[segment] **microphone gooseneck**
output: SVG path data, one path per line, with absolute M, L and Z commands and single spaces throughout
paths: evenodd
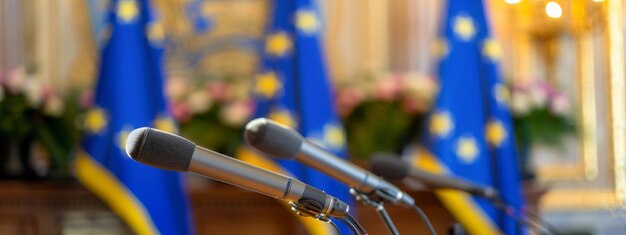
M 244 162 L 198 146 L 194 143 L 180 136 L 146 127 L 137 129 L 130 133 L 126 142 L 126 150 L 129 157 L 136 161 L 155 167 L 168 170 L 191 172 L 210 178 L 290 202 L 296 202 L 304 207 L 308 215 L 315 214 L 322 214 L 339 218 L 345 217 L 348 213 L 349 208 L 347 204 L 319 190 L 296 179 L 276 173 L 251 165 Z
M 245 138 L 248 144 L 265 155 L 270 157 L 284 159 L 293 159 L 320 171 L 332 177 L 354 189 L 360 193 L 366 194 L 371 198 L 378 200 L 409 206 L 414 205 L 414 199 L 392 184 L 373 174 L 345 160 L 334 155 L 324 148 L 313 143 L 307 140 L 296 131 L 272 121 L 264 118 L 259 118 L 247 123 L 245 130 Z
M 495 201 L 501 200 L 499 193 L 495 188 L 476 184 L 463 179 L 450 176 L 439 175 L 428 172 L 412 167 L 395 155 L 391 154 L 378 153 L 373 155 L 370 165 L 372 172 L 386 179 L 400 180 L 408 177 L 419 181 L 431 188 L 449 188 L 463 191 Z

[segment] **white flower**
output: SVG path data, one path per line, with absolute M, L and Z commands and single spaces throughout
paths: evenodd
M 63 114 L 64 106 L 63 100 L 58 96 L 57 95 L 53 95 L 51 96 L 45 100 L 44 106 L 44 110 L 43 110 L 45 114 L 55 117 L 59 117 Z
M 168 79 L 166 89 L 166 94 L 168 98 L 176 101 L 181 99 L 188 93 L 190 89 L 190 85 L 188 81 L 183 78 L 173 77 Z
M 438 91 L 437 85 L 433 79 L 429 77 L 421 75 L 417 73 L 408 73 L 404 82 L 404 88 L 406 92 L 410 95 L 420 99 L 428 101 L 432 99 Z
M 533 106 L 539 108 L 546 107 L 547 105 L 548 99 L 548 95 L 546 91 L 546 90 L 541 87 L 537 86 L 532 86 L 530 89 L 529 94 L 530 102 L 531 100 Z
M 24 88 L 26 99 L 27 97 L 28 104 L 32 107 L 38 107 L 41 103 L 43 99 L 43 91 L 44 93 L 43 84 L 39 80 L 35 78 L 31 78 Z
M 531 97 L 524 92 L 517 91 L 513 91 L 511 106 L 513 112 L 515 116 L 521 116 L 525 115 L 531 110 L 533 106 L 533 101 L 532 103 Z
M 209 96 L 205 90 L 199 90 L 190 94 L 187 99 L 187 104 L 189 108 L 192 113 L 199 113 L 207 111 L 211 106 L 212 105 L 212 101 L 210 96 Z
M 18 93 L 22 91 L 23 91 L 26 81 L 26 69 L 23 67 L 19 67 L 14 69 L 8 74 L 6 82 L 7 87 L 11 93 Z
M 238 126 L 242 124 L 249 119 L 250 115 L 252 114 L 252 110 L 251 106 L 249 102 L 243 101 L 238 101 L 221 108 L 220 113 L 220 117 L 224 123 L 233 126 Z

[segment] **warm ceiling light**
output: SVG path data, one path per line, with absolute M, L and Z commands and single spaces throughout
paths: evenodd
M 521 0 L 505 0 L 506 3 L 511 4 L 517 4 L 521 2 Z
M 560 5 L 558 3 L 551 1 L 546 4 L 545 11 L 548 16 L 552 18 L 560 18 L 562 15 L 562 9 Z

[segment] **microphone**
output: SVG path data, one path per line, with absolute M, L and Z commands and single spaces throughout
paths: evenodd
M 182 137 L 155 129 L 144 127 L 133 130 L 129 135 L 126 142 L 126 151 L 129 157 L 136 161 L 155 167 L 168 170 L 190 172 L 273 197 L 291 202 L 297 202 L 299 208 L 304 207 L 306 212 L 313 212 L 339 218 L 347 217 L 349 208 L 347 204 L 323 192 L 296 179 L 269 171 L 201 147 Z
M 390 183 L 377 176 L 347 161 L 336 156 L 325 149 L 307 140 L 294 130 L 264 118 L 258 118 L 248 123 L 245 128 L 245 138 L 248 144 L 270 157 L 284 159 L 294 159 L 333 177 L 359 192 L 370 196 L 374 196 L 376 200 L 382 199 L 391 202 L 408 206 L 414 206 L 414 199 Z
M 555 229 L 543 226 L 542 223 L 548 224 L 539 217 L 537 222 L 525 216 L 519 216 L 515 214 L 514 208 L 509 205 L 501 198 L 497 189 L 487 186 L 478 185 L 459 178 L 439 175 L 434 174 L 411 167 L 394 154 L 377 153 L 372 156 L 371 168 L 373 172 L 387 179 L 398 180 L 409 177 L 420 181 L 432 188 L 448 188 L 462 191 L 485 198 L 491 201 L 495 207 L 503 211 L 508 216 L 518 223 L 527 225 L 535 228 L 543 233 L 550 234 L 555 234 Z
M 491 200 L 500 201 L 498 190 L 491 187 L 478 185 L 459 178 L 439 175 L 430 173 L 416 168 L 411 167 L 405 162 L 404 162 L 398 157 L 391 154 L 377 153 L 373 155 L 371 162 L 371 168 L 372 172 L 386 179 L 399 180 L 409 177 L 420 181 L 432 188 L 449 188 L 467 192 L 474 195 L 483 197 Z

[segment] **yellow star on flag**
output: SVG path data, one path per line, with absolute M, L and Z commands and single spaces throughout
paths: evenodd
M 119 19 L 124 23 L 129 23 L 136 19 L 139 13 L 138 3 L 134 0 L 121 0 L 117 3 L 117 7 L 116 12 Z
M 450 117 L 449 113 L 448 113 L 444 111 L 437 111 L 437 112 L 433 114 L 430 120 L 429 126 L 429 130 L 431 133 L 440 137 L 444 137 L 448 135 L 451 131 L 453 129 L 453 125 L 454 125 Z
M 163 26 L 161 22 L 159 21 L 154 21 L 150 22 L 147 28 L 147 36 L 151 43 L 156 44 L 161 44 L 165 38 L 165 34 Z
M 324 142 L 334 149 L 340 149 L 344 146 L 345 142 L 345 136 L 344 132 L 341 128 L 336 125 L 332 124 L 326 124 L 324 128 Z
M 286 54 L 291 48 L 293 44 L 288 34 L 284 32 L 278 32 L 268 36 L 266 41 L 265 50 L 269 55 L 278 56 L 282 56 Z
M 499 103 L 507 105 L 510 99 L 510 93 L 509 89 L 503 84 L 501 83 L 497 83 L 493 86 L 493 90 L 492 90 L 494 98 Z
M 499 44 L 495 39 L 491 38 L 486 40 L 485 39 L 482 50 L 483 55 L 493 61 L 496 61 L 500 59 L 502 55 L 502 50 Z
M 467 16 L 456 16 L 454 20 L 454 22 L 453 29 L 457 36 L 466 41 L 472 40 L 476 33 L 476 29 L 473 21 L 471 17 Z
M 282 83 L 274 72 L 267 72 L 256 76 L 256 81 L 255 85 L 254 90 L 257 94 L 263 95 L 264 97 L 269 99 L 274 97 L 279 92 L 282 87 Z
M 308 10 L 298 10 L 296 14 L 296 28 L 305 33 L 309 35 L 313 34 L 317 32 L 320 26 L 320 24 L 317 16 L 314 11 Z
M 288 110 L 280 109 L 282 110 L 271 112 L 268 116 L 269 119 L 286 126 L 290 128 L 296 128 L 296 123 L 292 116 Z
M 495 147 L 499 147 L 507 137 L 508 135 L 507 131 L 504 128 L 503 124 L 498 120 L 490 120 L 486 127 L 486 138 L 489 143 L 493 146 Z
M 165 115 L 159 115 L 159 117 L 154 120 L 153 124 L 155 128 L 166 132 L 175 133 L 177 132 L 177 127 L 171 117 L 169 117 Z
M 87 111 L 85 115 L 84 128 L 90 133 L 94 134 L 99 133 L 106 127 L 108 123 L 106 114 L 104 110 L 100 108 L 96 107 Z
M 473 162 L 476 159 L 479 154 L 479 150 L 476 142 L 474 138 L 470 136 L 467 136 L 463 137 L 459 137 L 457 141 L 456 152 L 456 154 L 463 162 L 468 164 Z

